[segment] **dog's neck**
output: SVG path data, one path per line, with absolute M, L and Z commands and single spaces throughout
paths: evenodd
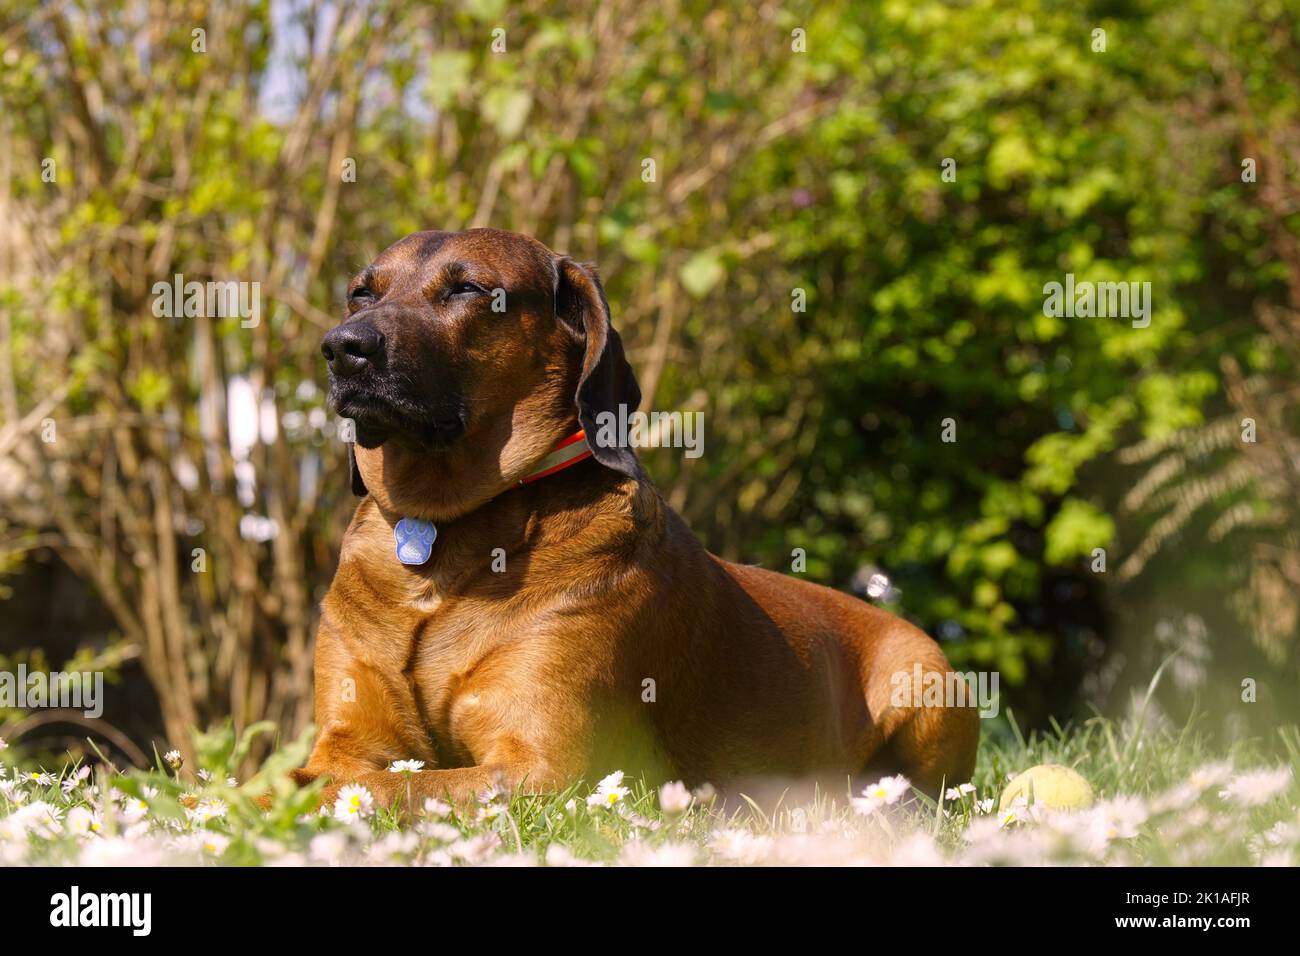
M 408 515 L 399 519 L 394 526 L 395 558 L 404 565 L 420 566 L 426 564 L 431 557 L 438 533 L 437 525 L 429 519 Z M 517 481 L 514 487 L 521 487 L 548 478 L 594 456 L 584 431 L 579 429 L 561 441 L 525 475 Z
M 427 561 L 416 566 L 399 563 L 394 554 L 394 529 L 404 516 L 381 506 L 371 495 L 362 500 L 345 537 L 340 562 L 358 562 L 376 587 L 392 599 L 425 603 L 478 588 L 517 587 L 518 574 L 554 576 L 557 584 L 567 583 L 579 567 L 559 567 L 549 563 L 550 552 L 562 552 L 569 563 L 582 553 L 581 542 L 591 536 L 593 547 L 607 553 L 613 542 L 624 541 L 630 549 L 655 538 L 655 531 L 663 526 L 662 504 L 656 490 L 646 477 L 632 479 L 609 469 L 589 457 L 543 479 L 515 486 L 462 516 L 438 523 L 437 537 Z

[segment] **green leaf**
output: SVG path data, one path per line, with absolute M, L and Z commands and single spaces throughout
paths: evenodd
M 1088 502 L 1075 498 L 1068 498 L 1049 523 L 1045 532 L 1045 558 L 1049 564 L 1061 565 L 1080 557 L 1090 555 L 1093 549 L 1106 546 L 1114 537 L 1115 525 L 1112 518 Z
M 683 286 L 690 294 L 697 298 L 703 298 L 725 277 L 725 270 L 719 257 L 714 251 L 706 251 L 695 254 L 681 267 L 679 275 Z
M 489 91 L 483 98 L 482 109 L 484 117 L 493 125 L 500 136 L 505 139 L 514 139 L 522 131 L 532 105 L 532 97 L 528 91 L 521 89 L 497 88 Z

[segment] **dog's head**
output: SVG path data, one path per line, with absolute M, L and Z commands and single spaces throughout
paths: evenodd
M 554 253 L 532 238 L 496 230 L 477 229 L 456 233 L 427 231 L 413 234 L 392 245 L 349 282 L 345 321 L 325 335 L 321 349 L 329 365 L 330 401 L 341 416 L 355 422 L 354 491 L 373 494 L 380 504 L 402 514 L 439 521 L 465 513 L 520 480 L 564 438 L 580 427 L 587 429 L 595 459 L 605 466 L 635 477 L 640 467 L 629 447 L 600 447 L 595 439 L 601 412 L 635 411 L 641 394 L 612 324 L 607 299 L 594 270 Z

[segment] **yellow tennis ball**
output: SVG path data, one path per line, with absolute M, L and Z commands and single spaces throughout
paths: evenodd
M 1089 807 L 1094 801 L 1093 790 L 1087 780 L 1074 770 L 1058 764 L 1046 764 L 1032 767 L 1018 775 L 1009 782 L 1000 799 L 999 808 L 1001 812 L 1006 812 L 1017 798 L 1024 797 L 1026 802 L 1054 809 L 1076 809 Z

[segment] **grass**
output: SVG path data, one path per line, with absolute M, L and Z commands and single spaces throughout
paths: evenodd
M 350 864 L 693 864 L 969 864 L 1293 865 L 1300 860 L 1300 825 L 1295 778 L 1300 766 L 1300 732 L 1283 727 L 1275 740 L 1244 741 L 1215 749 L 1194 722 L 1175 731 L 1097 717 L 1043 734 L 1022 735 L 1012 718 L 986 731 L 972 792 L 934 801 L 890 780 L 874 802 L 851 793 L 825 794 L 803 805 L 763 808 L 741 799 L 724 807 L 706 791 L 689 795 L 690 807 L 677 810 L 670 792 L 610 777 L 597 787 L 577 786 L 556 795 L 492 794 L 470 810 L 430 804 L 404 820 L 396 808 L 369 806 L 365 793 L 326 814 L 316 813 L 317 789 L 296 790 L 283 779 L 284 770 L 300 764 L 308 744 L 306 736 L 279 750 L 255 777 L 239 785 L 227 779 L 226 767 L 237 765 L 264 726 L 254 727 L 237 740 L 229 728 L 196 738 L 203 778 L 158 756 L 155 770 L 115 773 L 105 764 L 70 763 L 53 770 L 0 759 L 0 864 Z M 998 801 L 1010 775 L 1045 762 L 1070 766 L 1090 782 L 1098 800 L 1091 808 L 1069 812 L 1026 803 L 998 810 Z M 272 791 L 272 808 L 265 812 L 254 799 Z

